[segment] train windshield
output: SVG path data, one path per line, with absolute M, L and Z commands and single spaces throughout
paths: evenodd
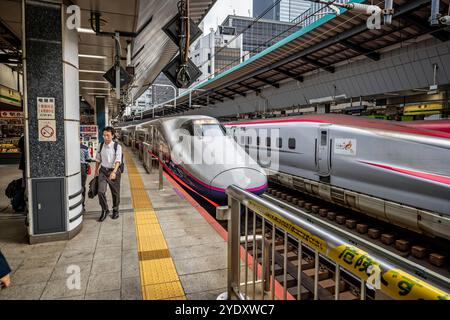
M 224 136 L 225 134 L 224 130 L 223 129 L 220 125 L 216 123 L 217 124 L 207 124 L 199 125 L 195 126 L 195 135 L 198 136 Z
M 204 120 L 198 120 L 190 122 L 184 124 L 181 128 L 188 132 L 190 136 L 205 137 L 212 137 L 225 136 L 226 134 L 225 129 L 215 120 L 211 120 L 208 119 Z

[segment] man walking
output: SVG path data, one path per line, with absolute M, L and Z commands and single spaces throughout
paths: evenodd
M 113 200 L 113 212 L 112 219 L 117 219 L 119 215 L 121 170 L 120 170 L 122 162 L 122 149 L 119 143 L 113 140 L 115 133 L 114 127 L 105 127 L 103 130 L 103 134 L 104 142 L 100 144 L 99 149 L 97 152 L 96 161 L 96 176 L 98 176 L 98 193 L 99 201 L 102 211 L 99 221 L 104 221 L 109 214 L 108 204 L 106 197 L 107 185 L 109 185 Z

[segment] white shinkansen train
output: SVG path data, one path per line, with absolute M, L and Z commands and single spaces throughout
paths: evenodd
M 421 233 L 443 238 L 450 239 L 450 133 L 443 130 L 429 130 L 411 125 L 407 126 L 393 122 L 340 115 L 312 115 L 229 123 L 224 124 L 227 130 L 252 156 L 251 151 L 278 152 L 278 167 L 276 171 L 266 168 L 270 180 L 294 189 L 361 212 L 378 219 Z M 256 132 L 257 138 L 252 140 L 244 136 L 251 131 Z M 275 141 L 271 141 L 271 130 L 276 130 L 279 136 Z
M 233 184 L 256 194 L 264 193 L 267 188 L 267 179 L 264 171 L 233 139 L 226 135 L 225 130 L 216 119 L 205 116 L 177 116 L 152 120 L 139 125 L 138 133 L 134 137 L 137 143 L 147 142 L 150 146 L 152 154 L 161 160 L 169 174 L 174 175 L 199 193 L 211 199 L 223 202 L 226 200 L 226 188 Z

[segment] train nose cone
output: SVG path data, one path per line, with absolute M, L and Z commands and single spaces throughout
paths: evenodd
M 262 193 L 266 190 L 267 186 L 267 179 L 264 173 L 254 169 L 248 168 L 238 168 L 225 171 L 217 175 L 211 182 L 211 187 L 214 188 L 225 189 L 231 185 L 235 185 L 241 188 L 254 193 L 258 194 Z

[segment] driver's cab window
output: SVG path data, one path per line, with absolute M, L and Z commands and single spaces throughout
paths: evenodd
M 191 121 L 189 121 L 185 123 L 180 127 L 183 131 L 183 134 L 186 134 L 186 131 L 190 136 L 194 136 L 194 132 L 193 125 Z

